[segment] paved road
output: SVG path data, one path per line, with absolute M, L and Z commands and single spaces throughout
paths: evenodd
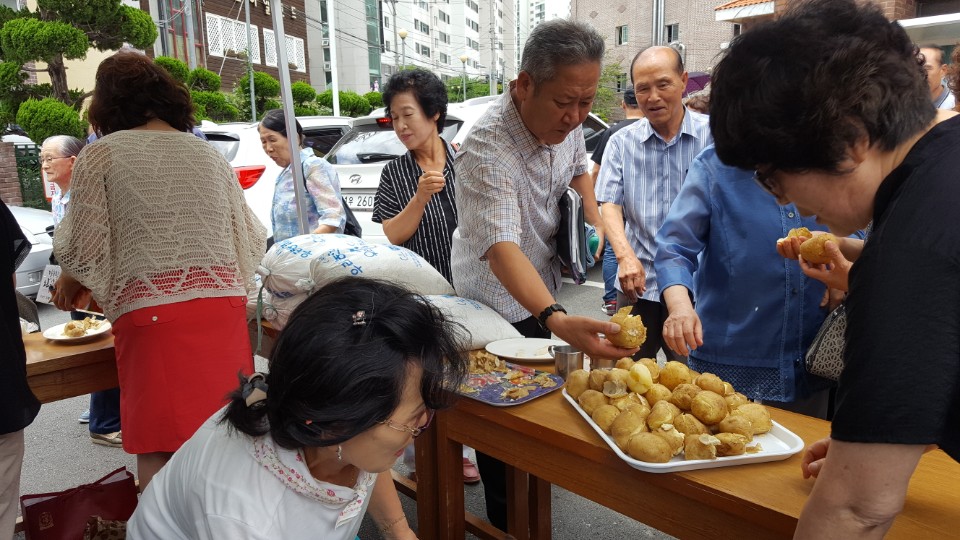
M 38 417 L 25 433 L 26 450 L 21 483 L 21 493 L 41 493 L 61 490 L 78 484 L 91 482 L 122 465 L 135 472 L 135 459 L 121 450 L 91 444 L 86 426 L 77 423 L 77 417 L 87 406 L 88 398 L 80 397 L 44 405 Z M 666 539 L 671 537 L 559 488 L 553 487 L 553 535 L 557 540 L 630 538 L 635 539 Z M 570 312 L 599 319 L 606 318 L 601 312 L 602 279 L 597 269 L 590 272 L 588 284 L 578 286 L 565 283 L 558 299 Z M 483 516 L 482 486 L 465 486 L 467 509 Z M 42 329 L 67 321 L 69 316 L 49 306 L 40 305 Z M 373 524 L 367 517 L 359 534 L 365 540 L 381 538 Z M 415 526 L 416 513 L 415 502 L 401 496 L 406 513 Z M 266 362 L 259 358 L 258 369 L 266 370 Z M 406 472 L 402 464 L 397 464 L 397 470 Z M 644 504 L 638 493 L 637 504 Z

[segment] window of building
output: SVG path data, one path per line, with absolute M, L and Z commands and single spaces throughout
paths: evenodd
M 475 3 L 473 0 L 466 0 L 466 3 L 469 8 L 474 11 L 474 12 L 479 13 L 479 6 L 476 1 Z
M 666 38 L 666 42 L 669 43 L 676 41 L 680 41 L 680 36 L 679 23 L 675 23 L 666 26 L 666 30 L 665 34 Z
M 167 21 L 160 28 L 161 43 L 164 54 L 188 62 L 189 60 L 188 35 L 185 22 L 186 18 L 181 13 L 186 3 L 181 0 L 158 0 L 161 21 Z M 202 60 L 203 50 L 202 34 L 199 15 L 200 11 L 195 7 L 198 2 L 194 1 L 192 10 L 195 31 L 194 42 L 197 58 Z M 15 6 L 21 2 L 14 2 Z
M 475 31 L 479 32 L 479 25 L 477 22 L 467 18 L 466 21 L 467 26 L 474 30 Z
M 291 67 L 297 71 L 306 72 L 306 65 L 304 43 L 304 39 L 290 36 L 286 36 L 286 44 L 287 63 L 295 65 Z M 274 30 L 264 29 L 264 63 L 268 66 L 276 67 L 278 63 Z
M 618 74 L 616 78 L 616 91 L 619 93 L 624 91 L 629 88 L 629 80 L 627 74 L 623 73 L 624 74 Z
M 385 47 L 386 51 L 392 51 L 391 47 L 391 43 L 389 41 L 385 41 Z
M 450 35 L 446 33 L 441 31 L 440 33 L 439 31 L 439 36 L 440 42 L 447 44 L 451 44 Z
M 616 45 L 622 45 L 628 43 L 629 39 L 628 34 L 628 26 L 626 25 L 616 27 L 615 35 L 615 39 Z
M 740 24 L 734 24 L 733 27 L 733 36 L 736 37 L 742 34 L 742 25 Z
M 438 53 L 438 58 L 440 63 L 443 64 L 448 64 L 450 60 L 448 55 L 444 53 Z
M 430 48 L 424 45 L 421 45 L 420 50 L 420 54 L 421 54 L 425 57 L 430 58 L 431 56 L 431 52 Z
M 441 10 L 439 10 L 438 13 L 439 19 L 441 22 L 450 23 L 450 18 L 448 14 Z
M 257 64 L 261 63 L 258 27 L 252 24 L 250 28 L 251 51 L 247 51 L 248 46 L 245 23 L 228 18 L 206 13 L 206 28 L 209 54 L 215 56 L 227 56 L 241 58 L 243 54 L 247 54 L 252 62 Z

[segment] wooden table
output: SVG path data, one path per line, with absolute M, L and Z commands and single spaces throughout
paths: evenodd
M 93 392 L 117 387 L 118 383 L 113 336 L 109 332 L 92 340 L 79 343 L 70 343 L 54 342 L 47 340 L 39 333 L 24 336 L 24 342 L 27 358 L 27 374 L 28 382 L 35 396 L 43 403 L 89 394 Z
M 802 479 L 800 468 L 801 453 L 782 461 L 676 473 L 656 474 L 637 471 L 618 458 L 573 409 L 558 391 L 516 407 L 498 408 L 463 397 L 453 409 L 436 414 L 434 433 L 418 438 L 418 516 L 420 539 L 463 539 L 465 528 L 463 500 L 461 448 L 464 444 L 504 461 L 508 466 L 509 532 L 519 540 L 550 538 L 550 484 L 554 484 L 679 538 L 790 538 L 814 481 Z M 960 532 L 960 491 L 954 487 L 960 478 L 960 466 L 940 450 L 924 455 L 911 482 L 905 507 L 886 538 L 916 539 L 957 537 Z M 809 443 L 829 434 L 829 422 L 771 408 L 773 418 Z

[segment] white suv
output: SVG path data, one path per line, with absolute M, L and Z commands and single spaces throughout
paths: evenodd
M 344 198 L 362 226 L 364 240 L 379 243 L 389 243 L 380 224 L 372 222 L 372 209 L 382 170 L 386 163 L 408 151 L 395 134 L 389 117 L 385 117 L 383 110 L 376 110 L 372 115 L 354 119 L 353 128 L 327 153 L 326 158 L 337 170 Z M 483 116 L 489 106 L 499 96 L 486 96 L 459 103 L 449 103 L 446 119 L 440 135 L 456 147 L 463 142 L 475 123 Z M 601 134 L 609 126 L 592 112 L 582 126 L 589 157 Z
M 271 213 L 275 181 L 281 170 L 263 151 L 258 131 L 258 123 L 238 123 L 216 124 L 204 122 L 200 127 L 209 140 L 226 158 L 234 168 L 248 204 L 267 229 L 268 236 L 272 236 L 272 224 Z M 311 147 L 319 157 L 325 155 L 352 126 L 353 118 L 330 116 L 305 116 L 297 118 L 304 130 L 304 147 Z

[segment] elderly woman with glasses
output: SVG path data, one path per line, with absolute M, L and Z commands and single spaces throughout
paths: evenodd
M 450 389 L 458 387 L 467 369 L 460 330 L 420 297 L 389 283 L 352 277 L 331 283 L 310 296 L 296 310 L 278 338 L 267 373 L 244 378 L 225 409 L 209 419 L 158 474 L 145 491 L 128 527 L 128 538 L 202 539 L 239 538 L 252 539 L 299 538 L 354 539 L 367 507 L 383 535 L 388 539 L 416 538 L 404 516 L 389 471 L 409 443 L 429 426 L 435 410 L 449 405 Z

